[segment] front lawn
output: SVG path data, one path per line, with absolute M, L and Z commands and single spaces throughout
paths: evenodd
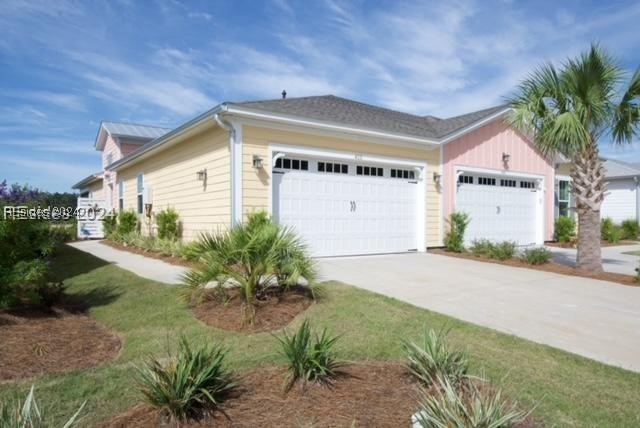
M 561 351 L 460 321 L 352 287 L 328 282 L 325 297 L 305 312 L 314 325 L 325 327 L 342 336 L 338 348 L 342 358 L 350 360 L 399 360 L 402 355 L 400 339 L 418 338 L 425 326 L 436 329 L 446 326 L 451 329 L 450 338 L 452 345 L 469 350 L 474 373 L 481 373 L 528 409 L 537 404 L 534 415 L 547 425 L 578 426 L 640 426 L 640 374 L 608 366 Z M 277 353 L 276 340 L 268 333 L 251 334 L 227 332 L 206 326 L 194 318 L 189 310 L 177 300 L 178 288 L 143 279 L 65 245 L 54 262 L 55 274 L 69 285 L 69 292 L 83 294 L 92 304 L 89 313 L 105 326 L 121 334 L 125 342 L 120 358 L 97 368 L 60 375 L 47 375 L 36 380 L 36 394 L 40 404 L 59 417 L 71 414 L 87 399 L 85 425 L 106 420 L 142 401 L 132 382 L 133 365 L 149 354 L 164 354 L 168 348 L 174 349 L 179 335 L 184 334 L 192 340 L 223 340 L 231 350 L 231 363 L 238 370 L 284 363 Z M 0 401 L 19 393 L 23 398 L 32 382 L 27 381 L 16 384 L 0 384 Z

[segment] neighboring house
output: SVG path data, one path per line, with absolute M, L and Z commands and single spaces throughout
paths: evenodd
M 640 211 L 640 194 L 638 189 L 640 181 L 640 169 L 633 165 L 624 162 L 607 159 L 603 162 L 606 172 L 607 192 L 601 208 L 601 218 L 609 217 L 616 223 L 620 223 L 625 220 L 630 219 L 638 220 Z
M 161 136 L 170 131 L 169 129 L 152 126 L 102 121 L 94 145 L 95 149 L 102 152 L 102 171 L 88 176 L 72 186 L 73 189 L 77 189 L 82 197 L 88 197 L 105 200 L 106 206 L 109 210 L 117 208 L 118 196 L 116 192 L 116 187 L 117 174 L 111 170 L 110 165 L 137 150 L 144 144 Z
M 539 244 L 552 238 L 554 215 L 558 211 L 555 162 L 544 157 L 526 137 L 506 125 L 504 119 L 509 109 L 504 105 L 447 119 L 403 113 L 329 95 L 239 103 L 223 103 L 173 130 L 134 148 L 127 156 L 122 149 L 123 139 L 102 125 L 95 147 L 105 154 L 111 137 L 120 151 L 103 173 L 116 188 L 114 207 L 135 210 L 142 216 L 146 204 L 155 213 L 166 207 L 173 207 L 179 212 L 184 239 L 193 239 L 201 232 L 225 229 L 257 210 L 267 210 L 278 222 L 295 228 L 315 255 L 323 256 L 415 251 L 442 245 L 448 215 L 455 211 L 466 211 L 472 216 L 466 239 L 514 240 L 522 245 Z

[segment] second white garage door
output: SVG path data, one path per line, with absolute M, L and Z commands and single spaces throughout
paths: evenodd
M 370 165 L 341 161 L 280 158 L 273 173 L 273 210 L 275 218 L 282 224 L 292 227 L 299 234 L 314 256 L 333 256 L 400 252 L 417 250 L 418 235 L 418 187 L 414 169 L 376 165 Z
M 542 244 L 542 197 L 536 180 L 527 178 L 520 178 L 513 176 L 495 176 L 469 173 L 465 173 L 458 178 L 456 198 L 456 211 L 469 213 L 470 223 L 464 238 L 467 246 L 477 239 L 487 239 L 493 241 L 513 241 L 520 245 Z

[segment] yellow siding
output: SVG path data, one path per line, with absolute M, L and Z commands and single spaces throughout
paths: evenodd
M 439 159 L 439 149 L 428 150 L 399 147 L 392 142 L 388 145 L 361 142 L 331 137 L 325 137 L 287 131 L 245 126 L 243 133 L 243 207 L 245 216 L 252 211 L 269 209 L 271 169 L 269 155 L 269 144 L 287 144 L 299 146 L 306 146 L 358 154 L 366 154 L 419 160 L 427 163 L 427 170 L 425 174 L 426 186 L 426 224 L 425 228 L 427 246 L 438 246 L 442 245 L 440 237 L 441 218 L 440 209 L 440 192 L 433 180 L 433 172 L 440 173 Z M 264 168 L 257 172 L 252 166 L 253 155 L 257 155 L 264 159 Z
M 103 184 L 102 180 L 99 180 L 86 186 L 83 190 L 87 190 L 92 193 L 90 193 L 90 197 L 96 199 L 102 199 L 104 196 L 103 188 Z
M 560 164 L 556 169 L 556 175 L 564 175 L 569 176 L 570 174 L 571 163 L 565 163 L 564 164 Z
M 182 237 L 186 240 L 195 239 L 201 232 L 221 230 L 228 227 L 230 223 L 230 159 L 228 141 L 228 133 L 218 128 L 211 128 L 192 136 L 161 152 L 130 167 L 118 171 L 118 177 L 125 181 L 125 194 L 124 203 L 125 209 L 136 209 L 137 199 L 137 174 L 144 173 L 145 188 L 151 189 L 151 197 L 153 205 L 153 212 L 157 213 L 168 206 L 178 210 L 182 227 Z M 197 171 L 207 168 L 207 178 L 206 187 L 202 182 L 197 180 Z M 147 223 L 144 217 L 143 224 Z

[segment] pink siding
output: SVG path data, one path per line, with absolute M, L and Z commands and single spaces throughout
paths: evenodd
M 108 156 L 112 155 L 112 163 L 140 148 L 145 141 L 140 141 L 136 140 L 133 142 L 115 138 L 108 134 L 102 152 L 102 164 L 104 172 L 108 170 Z M 117 174 L 113 171 L 108 171 L 109 177 L 110 178 L 103 180 L 103 190 L 104 198 L 108 199 L 111 193 L 111 207 L 116 208 L 118 207 L 118 187 Z
M 547 159 L 523 136 L 502 122 L 496 121 L 461 137 L 445 145 L 443 149 L 444 201 L 444 215 L 448 216 L 455 209 L 454 205 L 456 185 L 455 166 L 463 166 L 503 171 L 508 171 L 541 175 L 545 177 L 544 201 L 545 223 L 545 240 L 551 240 L 553 232 L 555 173 L 553 163 Z M 507 170 L 502 160 L 502 153 L 510 153 L 510 159 Z

